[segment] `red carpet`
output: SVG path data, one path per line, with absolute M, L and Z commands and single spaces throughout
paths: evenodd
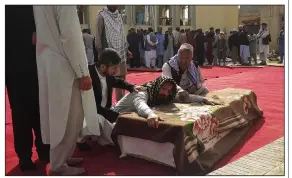
M 227 163 L 235 160 L 273 141 L 283 136 L 284 134 L 284 68 L 272 67 L 266 67 L 261 69 L 253 68 L 242 68 L 230 69 L 224 68 L 202 69 L 203 75 L 208 79 L 206 82 L 207 87 L 211 90 L 216 90 L 229 87 L 238 88 L 246 88 L 255 91 L 258 97 L 258 103 L 264 112 L 264 120 L 256 122 L 254 127 L 240 144 L 223 160 L 219 163 L 217 167 L 223 166 Z M 100 147 L 98 144 L 92 144 L 95 151 L 84 153 L 79 153 L 76 150 L 76 156 L 83 156 L 85 160 L 84 166 L 88 172 L 88 175 L 173 175 L 176 173 L 173 169 L 146 161 L 133 158 L 119 159 L 119 156 L 117 148 Z M 17 158 L 14 152 L 11 119 L 9 104 L 7 101 L 6 108 L 6 121 L 11 124 L 6 125 L 6 175 L 24 175 L 16 166 L 18 162 Z M 151 72 L 139 73 L 129 73 L 127 80 L 133 83 L 140 84 L 153 79 L 161 75 L 160 73 L 149 73 Z M 45 165 L 39 163 L 38 165 L 42 168 L 35 172 L 26 173 L 25 175 L 45 175 Z M 35 161 L 36 155 L 34 152 L 33 158 Z

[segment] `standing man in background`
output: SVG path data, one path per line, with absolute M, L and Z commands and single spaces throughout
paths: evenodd
M 285 38 L 284 27 L 282 27 L 280 32 L 279 35 L 278 39 L 278 43 L 280 50 L 280 59 L 279 63 L 282 64 L 284 62 L 285 48 Z
M 180 47 L 180 41 L 179 43 L 180 35 L 180 27 L 177 27 L 173 33 L 174 39 L 174 46 L 175 46 L 174 50 L 174 54 L 177 54 L 178 50 Z
M 250 65 L 248 64 L 252 62 L 249 62 L 250 56 L 249 39 L 247 31 L 246 26 L 243 26 L 242 31 L 241 31 L 239 36 L 240 44 L 240 52 L 241 64 L 244 65 Z
M 85 47 L 86 54 L 88 62 L 88 65 L 93 65 L 94 63 L 94 57 L 93 42 L 93 38 L 91 34 L 89 29 L 84 29 L 83 32 L 83 39 Z
M 212 50 L 214 65 L 217 66 L 218 66 L 220 62 L 219 63 L 218 56 L 218 48 L 217 44 L 218 46 L 218 41 L 220 37 L 220 29 L 216 29 L 215 32 L 213 44 L 213 50 Z
M 38 155 L 40 160 L 49 161 L 49 152 L 50 146 L 43 144 L 41 134 L 40 123 L 39 102 L 38 79 L 36 61 L 36 30 L 33 11 L 33 6 L 23 5 L 5 5 L 5 63 L 5 82 L 12 112 L 12 119 L 15 151 L 19 159 L 19 166 L 22 171 L 32 170 L 36 169 L 36 165 L 31 161 L 33 142 L 34 141 Z M 34 131 L 35 141 L 33 136 L 32 129 Z M 19 35 L 15 35 L 20 32 L 22 33 Z
M 268 64 L 266 62 L 268 56 L 269 50 L 269 42 L 271 42 L 271 37 L 269 33 L 269 30 L 267 29 L 267 25 L 266 23 L 262 23 L 261 26 L 261 28 L 257 36 L 258 36 L 259 42 L 259 48 L 260 60 L 263 61 L 259 64 L 264 65 Z
M 150 26 L 148 29 L 149 32 L 146 37 L 145 44 L 145 50 L 146 66 L 148 68 L 154 68 L 156 64 L 156 57 L 157 57 L 156 53 L 156 49 L 158 42 L 158 41 L 154 33 L 152 28 Z
M 96 35 L 95 33 L 96 46 L 98 53 L 99 56 L 104 48 L 112 48 L 116 50 L 119 54 L 122 60 L 120 65 L 119 66 L 116 76 L 122 79 L 126 80 L 127 69 L 127 65 L 126 63 L 127 57 L 132 59 L 132 54 L 128 49 L 128 45 L 124 31 L 123 21 L 121 15 L 117 9 L 119 7 L 115 5 L 108 5 L 108 6 L 104 8 L 97 14 L 96 27 Z M 121 89 L 116 89 L 116 100 L 119 101 L 125 94 L 125 90 Z
M 85 50 L 76 9 L 76 6 L 63 6 L 34 6 L 34 13 L 36 25 L 37 39 L 37 44 L 36 49 L 39 86 L 41 125 L 42 136 L 44 143 L 50 143 L 50 174 L 55 175 L 68 176 L 81 175 L 86 171 L 82 168 L 74 167 L 84 160 L 81 158 L 73 158 L 72 155 L 75 149 L 76 141 L 83 126 L 84 116 L 86 101 L 82 101 L 82 93 L 86 90 L 91 89 L 92 85 L 89 73 Z
M 156 48 L 157 56 L 157 67 L 160 68 L 161 68 L 164 62 L 163 63 L 164 50 L 164 46 L 165 36 L 162 32 L 162 27 L 158 27 L 158 34 L 157 32 L 156 37 L 158 41 L 157 50 Z

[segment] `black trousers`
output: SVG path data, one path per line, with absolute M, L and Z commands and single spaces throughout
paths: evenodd
M 197 60 L 200 66 L 203 66 L 205 57 L 205 53 L 204 55 L 205 51 L 203 50 L 199 50 L 201 51 L 197 51 L 196 54 Z
M 50 150 L 49 145 L 43 144 L 41 136 L 40 124 L 39 101 L 39 97 L 37 71 L 33 72 L 6 72 L 6 85 L 11 108 L 12 112 L 12 122 L 13 126 L 14 142 L 15 150 L 20 160 L 26 160 L 31 159 L 32 153 L 33 139 L 37 149 L 38 155 L 48 155 Z M 33 131 L 34 131 L 35 141 L 33 138 Z
M 130 67 L 132 68 L 136 67 L 137 68 L 141 66 L 140 61 L 140 52 L 138 51 L 134 51 L 136 52 L 132 52 L 133 57 L 134 58 L 130 59 Z

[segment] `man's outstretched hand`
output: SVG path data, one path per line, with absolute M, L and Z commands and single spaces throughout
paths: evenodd
M 202 103 L 206 104 L 207 105 L 221 105 L 223 104 L 215 101 L 211 101 L 207 99 L 203 99 Z
M 153 115 L 149 115 L 147 119 L 148 126 L 152 128 L 158 128 L 159 124 L 159 121 L 164 121 L 164 120 L 160 118 L 160 117 L 155 114 L 151 114 Z
M 184 102 L 188 100 L 189 98 L 189 93 L 187 91 L 183 90 L 182 90 L 177 93 L 179 97 L 179 100 Z
M 80 87 L 79 85 L 80 90 L 90 90 L 92 87 L 92 81 L 90 76 L 85 76 L 87 77 L 83 77 L 79 79 L 80 81 Z

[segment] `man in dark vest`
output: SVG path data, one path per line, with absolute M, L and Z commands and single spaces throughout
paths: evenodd
M 12 112 L 12 119 L 14 139 L 14 144 L 15 150 L 19 159 L 20 169 L 23 171 L 32 170 L 36 169 L 36 165 L 31 161 L 33 142 L 35 143 L 37 153 L 40 160 L 49 161 L 49 145 L 43 144 L 41 134 L 40 123 L 39 102 L 38 79 L 36 61 L 36 30 L 33 10 L 33 6 L 23 5 L 9 5 L 5 7 L 5 34 L 7 37 L 5 43 L 5 78 L 6 76 L 5 82 Z M 15 35 L 20 31 L 22 35 Z
M 180 90 L 184 90 L 191 94 L 199 95 L 204 96 L 209 92 L 208 88 L 203 85 L 204 81 L 201 74 L 199 66 L 192 61 L 193 55 L 193 46 L 187 43 L 185 43 L 181 45 L 177 55 L 173 56 L 168 62 L 163 65 L 162 70 L 162 74 L 163 76 L 167 76 L 173 78 L 178 85 L 178 89 Z

